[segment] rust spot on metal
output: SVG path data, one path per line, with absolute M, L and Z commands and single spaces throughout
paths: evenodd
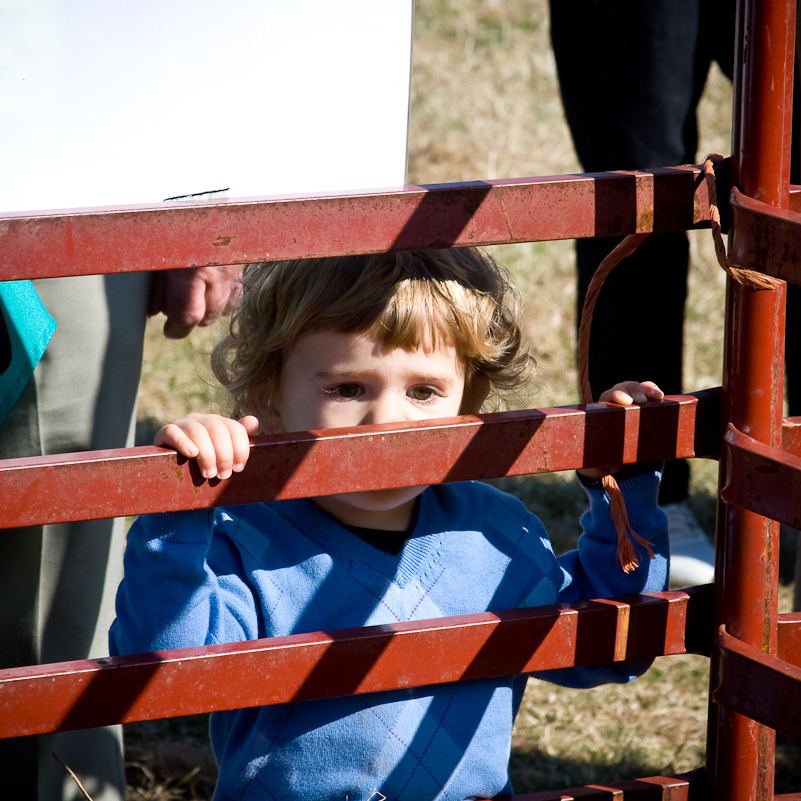
M 512 228 L 504 199 L 502 194 L 499 199 L 499 204 L 500 208 L 506 227 L 508 236 L 510 241 L 514 240 L 514 234 Z
M 222 246 L 226 246 L 230 245 L 231 241 L 237 237 L 233 236 L 229 236 L 219 235 L 213 243 L 212 241 L 212 245 L 217 247 Z
M 536 472 L 550 472 L 549 461 L 549 453 L 546 441 L 543 439 L 542 445 L 540 450 L 543 466 Z M 535 433 L 530 439 L 530 447 L 536 451 L 538 449 L 539 445 L 537 441 L 537 434 Z
M 654 209 L 652 205 L 637 213 L 636 218 L 636 228 L 638 232 L 645 232 L 652 231 L 654 227 Z

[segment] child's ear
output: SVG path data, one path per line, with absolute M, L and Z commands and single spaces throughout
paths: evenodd
M 474 393 L 475 397 L 476 413 L 480 412 L 481 408 L 489 395 L 491 388 L 490 380 L 484 375 L 476 376 Z
M 263 385 L 255 388 L 249 398 L 250 405 L 259 411 L 257 415 L 260 422 L 260 434 L 270 434 L 287 433 L 282 423 L 279 411 L 276 406 L 276 397 L 277 393 L 274 388 Z
M 280 416 L 277 412 L 273 411 L 259 419 L 261 423 L 260 428 L 262 434 L 272 434 L 287 433 L 282 423 Z

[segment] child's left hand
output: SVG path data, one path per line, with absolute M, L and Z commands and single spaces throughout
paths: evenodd
M 603 393 L 599 398 L 599 402 L 606 402 L 626 406 L 635 404 L 640 405 L 650 401 L 656 401 L 664 399 L 664 392 L 653 382 L 624 381 L 617 384 Z M 577 470 L 581 475 L 590 479 L 596 479 L 601 477 L 605 474 L 613 473 L 620 469 L 620 465 L 602 470 L 598 468 L 584 468 Z

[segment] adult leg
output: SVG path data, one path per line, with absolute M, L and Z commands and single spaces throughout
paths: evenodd
M 564 107 L 579 159 L 585 170 L 640 169 L 674 165 L 694 161 L 697 138 L 695 109 L 712 55 L 698 46 L 701 15 L 699 0 L 616 0 L 551 1 L 551 31 Z M 596 305 L 590 357 L 591 383 L 595 397 L 618 380 L 652 378 L 669 394 L 682 391 L 683 327 L 689 247 L 685 234 L 652 235 L 610 278 Z M 592 274 L 618 240 L 577 241 L 578 300 L 580 308 Z M 683 500 L 687 494 L 689 469 L 682 460 L 667 465 L 660 498 L 663 503 Z M 643 336 L 646 325 L 653 334 Z
M 551 0 L 552 38 L 565 111 L 579 158 L 586 171 L 665 167 L 694 161 L 697 144 L 696 110 L 714 51 L 707 31 L 702 29 L 711 0 Z M 668 394 L 682 391 L 683 329 L 689 249 L 686 233 L 653 235 L 610 276 L 595 307 L 590 358 L 591 382 L 594 396 L 621 379 L 655 379 Z M 689 469 L 685 460 L 666 463 L 659 499 L 668 515 L 672 552 L 671 581 L 680 586 L 711 581 L 715 553 L 685 502 L 688 493 Z M 580 309 L 590 279 L 615 240 L 577 242 L 578 300 Z
M 605 282 L 594 311 L 589 354 L 590 381 L 595 399 L 606 389 L 623 380 L 654 380 L 668 395 L 682 392 L 683 324 L 686 295 L 689 243 L 685 233 L 652 235 L 645 240 L 634 254 L 616 267 Z M 579 316 L 586 291 L 595 269 L 619 240 L 594 239 L 577 241 Z M 675 460 L 666 465 L 660 492 L 660 504 L 678 503 L 685 500 L 688 492 L 689 468 L 685 460 Z
M 118 447 L 132 444 L 146 310 L 148 278 L 144 273 L 41 280 L 36 288 L 58 325 L 44 357 L 14 408 L 0 427 L 0 458 Z M 124 539 L 124 521 L 106 520 L 0 531 L 0 658 L 6 667 L 107 655 L 107 632 L 114 615 L 113 602 L 120 576 Z M 45 801 L 82 798 L 76 785 L 51 755 L 54 751 L 76 772 L 95 801 L 117 801 L 125 796 L 120 726 L 0 742 L 0 764 L 8 797 Z

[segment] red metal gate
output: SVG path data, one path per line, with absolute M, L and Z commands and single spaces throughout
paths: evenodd
M 724 386 L 641 409 L 545 409 L 460 418 L 456 421 L 374 426 L 316 437 L 276 435 L 261 438 L 251 457 L 260 467 L 222 484 L 204 481 L 174 454 L 154 447 L 12 460 L 0 463 L 0 526 L 6 527 L 201 507 L 394 486 L 400 482 L 393 467 L 423 447 L 432 457 L 411 476 L 420 484 L 691 456 L 720 458 L 721 471 L 715 586 L 633 599 L 506 612 L 133 656 L 0 670 L 0 738 L 257 705 L 677 653 L 705 653 L 712 659 L 707 767 L 693 776 L 652 778 L 615 785 L 625 797 L 687 798 L 692 787 L 719 799 L 767 798 L 773 795 L 774 729 L 801 738 L 801 615 L 777 615 L 777 520 L 801 528 L 796 488 L 801 488 L 801 440 L 792 421 L 782 420 L 784 289 L 754 290 L 728 280 Z M 128 271 L 393 250 L 446 247 L 682 230 L 708 225 L 706 186 L 697 167 L 457 184 L 321 197 L 106 209 L 0 217 L 0 277 L 7 279 Z M 718 166 L 719 185 L 731 180 L 731 262 L 801 285 L 801 218 L 788 182 L 795 1 L 754 0 L 739 3 L 740 54 L 735 82 L 735 134 L 732 159 Z M 254 670 L 272 677 L 270 682 L 247 680 Z M 536 798 L 566 798 L 565 791 Z

